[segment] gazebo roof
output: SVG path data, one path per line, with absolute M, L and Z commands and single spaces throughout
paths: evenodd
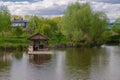
M 35 40 L 49 40 L 49 38 L 44 35 L 40 33 L 37 33 L 28 38 L 28 40 L 32 40 L 30 41 Z

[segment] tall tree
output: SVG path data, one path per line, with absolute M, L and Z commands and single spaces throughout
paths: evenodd
M 9 31 L 10 31 L 11 27 L 11 16 L 8 9 L 6 9 L 8 8 L 4 6 L 4 8 L 0 10 L 0 32 L 3 33 Z
M 93 43 L 97 45 L 98 45 L 102 44 L 98 42 L 97 43 L 98 39 L 102 39 L 102 35 L 105 31 L 105 28 L 107 24 L 107 19 L 106 15 L 102 12 L 93 12 L 89 4 L 88 3 L 84 4 L 81 4 L 77 2 L 75 3 L 71 3 L 73 4 L 68 5 L 67 9 L 64 14 L 64 16 L 63 16 L 61 21 L 62 25 L 61 30 L 64 35 L 66 35 L 69 40 L 73 42 L 80 42 L 81 40 L 85 40 L 85 42 L 89 43 Z
M 9 30 L 9 29 L 11 25 L 11 16 L 6 6 L 3 10 L 0 10 L 0 30 L 3 30 L 1 31 L 5 30 Z
M 61 27 L 63 34 L 67 36 L 67 38 L 71 41 L 78 41 L 82 39 L 83 37 L 82 38 L 83 34 L 83 30 L 85 33 L 87 30 L 87 26 L 84 27 L 84 25 L 85 25 L 83 20 L 85 16 L 86 17 L 85 15 L 84 17 L 84 13 L 87 13 L 83 7 L 82 9 L 83 6 L 76 2 L 77 3 L 75 3 L 68 5 L 67 10 L 66 10 L 61 22 L 62 22 L 62 27 Z

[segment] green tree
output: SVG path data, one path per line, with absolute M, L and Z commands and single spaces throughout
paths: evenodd
M 105 35 L 109 34 L 105 31 L 105 29 L 107 25 L 107 18 L 106 15 L 103 12 L 96 12 L 96 13 L 93 13 L 92 17 L 90 22 L 90 28 L 89 28 L 89 32 L 88 33 L 91 38 L 93 44 L 97 45 L 98 46 L 104 44 L 103 42 L 105 42 L 104 40 L 106 40 L 104 39 L 105 36 L 107 38 Z M 109 38 L 110 36 L 108 35 Z M 103 36 L 104 35 L 104 36 Z
M 112 31 L 117 33 L 120 34 L 120 18 L 117 18 L 115 21 L 115 22 L 112 28 Z
M 39 26 L 39 18 L 36 16 L 31 16 L 31 17 L 29 21 L 28 26 L 31 27 L 35 28 Z
M 78 4 L 80 3 L 76 3 L 74 4 L 68 5 L 67 10 L 65 12 L 64 17 L 63 15 L 62 19 L 61 23 L 62 21 L 61 25 L 62 24 L 61 30 L 64 35 L 66 35 L 66 37 L 71 41 L 75 41 L 73 40 L 79 41 L 82 37 L 82 32 L 79 26 L 76 26 L 80 24 L 79 22 L 81 21 L 77 20 L 81 18 L 78 18 L 79 14 L 78 16 L 79 10 L 81 7 L 82 6 Z M 75 35 L 73 34 L 77 34 L 77 36 Z M 80 39 L 77 39 L 78 38 Z
M 11 16 L 8 9 L 6 8 L 8 7 L 2 6 L 3 7 L 0 11 L 0 32 L 3 33 L 9 31 L 10 31 L 11 27 Z
M 61 30 L 64 35 L 66 35 L 67 38 L 74 43 L 77 42 L 79 42 L 83 40 L 86 42 L 84 43 L 95 45 L 93 46 L 97 46 L 102 44 L 104 43 L 99 42 L 99 38 L 100 40 L 104 39 L 101 37 L 103 37 L 102 35 L 104 34 L 106 25 L 107 25 L 107 19 L 106 15 L 102 12 L 93 12 L 89 4 L 88 3 L 84 4 L 81 4 L 77 2 L 75 3 L 71 3 L 73 4 L 68 5 L 67 10 L 65 12 L 64 16 L 62 18 L 61 23 L 62 25 Z
M 12 19 L 21 19 L 22 17 L 23 16 L 16 15 L 12 15 Z
M 23 33 L 23 28 L 22 27 L 18 27 L 14 29 L 13 35 L 15 35 L 17 37 L 21 36 Z
M 47 18 L 40 17 L 40 18 L 36 16 L 32 16 L 29 21 L 29 27 L 31 28 L 33 29 L 31 30 L 34 30 L 33 33 L 41 33 L 45 35 L 50 38 L 50 43 L 55 44 L 56 43 L 60 43 L 60 41 L 64 40 L 60 38 L 64 37 L 65 36 L 61 33 L 60 28 L 60 24 L 59 24 L 61 20 L 61 17 Z M 34 27 L 32 28 L 32 26 L 35 26 L 35 29 Z
M 33 16 L 25 15 L 25 17 L 28 21 L 28 25 L 27 32 L 31 34 L 34 33 L 35 29 L 37 29 L 39 25 L 40 21 L 39 23 L 39 18 L 37 16 Z
M 28 21 L 30 20 L 31 16 L 32 15 L 24 15 L 24 19 Z

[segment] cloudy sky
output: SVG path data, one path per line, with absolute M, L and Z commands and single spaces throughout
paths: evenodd
M 63 14 L 65 10 L 67 5 L 73 2 L 78 1 L 76 0 L 0 0 L 0 5 L 4 5 L 8 6 L 9 10 L 10 10 L 11 14 L 22 15 L 28 14 L 33 15 L 46 16 L 50 17 L 55 16 L 63 15 Z M 104 11 L 107 15 L 110 20 L 113 21 L 118 17 L 120 16 L 120 0 L 79 0 L 82 3 L 89 2 L 91 6 L 94 11 Z

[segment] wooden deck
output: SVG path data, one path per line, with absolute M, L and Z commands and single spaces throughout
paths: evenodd
M 28 53 L 29 55 L 33 55 L 44 54 L 53 54 L 53 51 L 29 51 Z

